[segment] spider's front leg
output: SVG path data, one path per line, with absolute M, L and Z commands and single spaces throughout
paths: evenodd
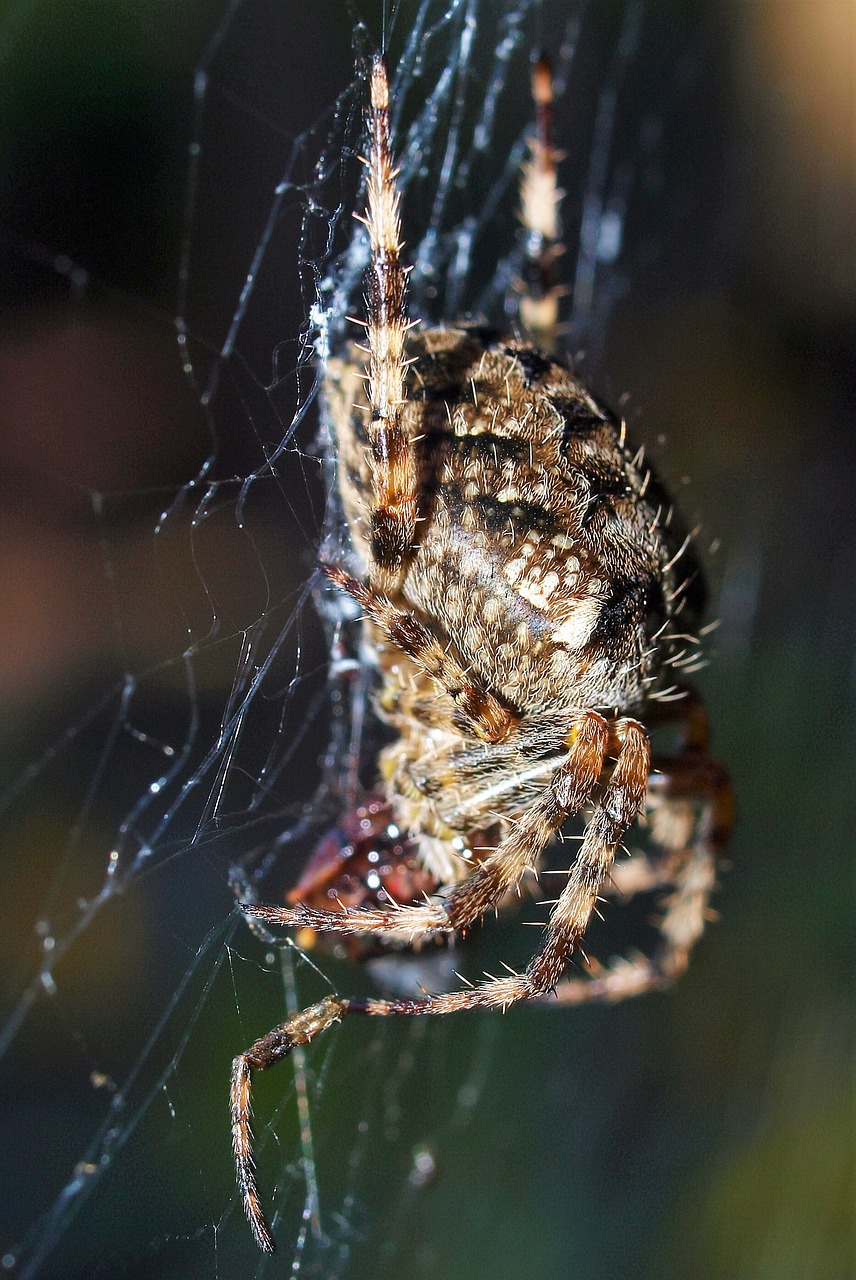
M 231 1131 L 238 1187 L 245 1213 L 257 1244 L 264 1252 L 272 1253 L 275 1247 L 271 1231 L 260 1203 L 252 1153 L 251 1108 L 251 1075 L 254 1070 L 264 1070 L 286 1057 L 295 1047 L 306 1044 L 317 1034 L 342 1016 L 341 1001 L 334 997 L 328 997 L 257 1040 L 251 1047 L 233 1060 L 230 1095 Z
M 246 1213 L 259 1246 L 269 1252 L 273 1247 L 272 1237 L 260 1205 L 252 1158 L 251 1111 L 251 1072 L 269 1068 L 347 1014 L 356 1013 L 372 1016 L 409 1015 L 440 1015 L 474 1008 L 505 1007 L 522 1000 L 540 997 L 554 989 L 582 937 L 624 831 L 635 818 L 644 799 L 650 764 L 650 748 L 643 727 L 633 720 L 619 720 L 611 728 L 600 716 L 589 712 L 576 724 L 568 757 L 542 794 L 521 814 L 494 853 L 440 905 L 400 909 L 422 914 L 432 930 L 443 915 L 445 929 L 461 929 L 485 913 L 537 858 L 571 812 L 583 804 L 597 782 L 611 735 L 619 751 L 611 779 L 588 825 L 581 849 L 550 919 L 545 944 L 523 973 L 495 979 L 468 989 L 416 999 L 351 999 L 329 996 L 274 1029 L 234 1060 L 231 1091 L 232 1133 L 238 1183 Z M 389 933 L 401 912 L 314 913 L 310 914 L 310 927 L 359 928 L 360 921 Z M 251 914 L 280 922 L 305 923 L 301 910 L 253 907 Z
M 429 934 L 458 932 L 469 928 L 514 889 L 527 871 L 534 871 L 540 855 L 567 816 L 579 810 L 586 803 L 601 774 L 609 742 L 609 725 L 598 713 L 587 713 L 575 722 L 567 737 L 567 758 L 554 775 L 548 790 L 514 821 L 507 836 L 466 880 L 457 885 L 443 900 L 425 904 L 406 904 L 374 909 L 350 908 L 333 912 L 302 905 L 283 907 L 243 903 L 244 913 L 269 924 L 343 934 L 371 934 L 411 945 Z

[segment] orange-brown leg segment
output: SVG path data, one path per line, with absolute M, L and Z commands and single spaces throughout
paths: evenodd
M 490 980 L 473 988 L 416 999 L 350 999 L 330 996 L 273 1030 L 234 1060 L 232 1078 L 232 1129 L 238 1181 L 246 1213 L 260 1248 L 271 1250 L 272 1238 L 260 1206 L 252 1159 L 250 1082 L 252 1072 L 275 1065 L 294 1048 L 351 1012 L 372 1016 L 411 1015 L 441 1015 L 477 1008 L 506 1008 L 517 1002 L 546 995 L 557 985 L 584 932 L 624 831 L 636 817 L 645 795 L 650 763 L 648 738 L 640 724 L 631 720 L 618 720 L 612 727 L 619 750 L 612 776 L 587 827 L 580 851 L 549 921 L 545 943 L 523 973 Z M 558 831 L 567 814 L 564 801 L 575 802 L 587 785 L 569 777 L 564 765 L 544 793 L 521 817 L 512 832 L 478 873 L 447 900 L 447 919 L 459 928 L 472 911 L 484 909 L 480 894 L 467 889 L 514 840 L 521 847 L 521 859 L 531 865 L 549 839 Z M 591 733 L 603 736 L 603 727 L 597 730 L 595 717 L 586 717 Z M 341 928 L 341 913 L 330 926 Z
M 307 1044 L 311 1038 L 341 1016 L 340 1002 L 331 996 L 292 1018 L 285 1025 L 270 1032 L 233 1060 L 230 1097 L 231 1129 L 238 1187 L 244 1209 L 257 1244 L 264 1252 L 274 1252 L 273 1238 L 259 1199 L 252 1152 L 251 1109 L 251 1075 L 253 1070 L 263 1070 L 275 1064 L 297 1046 Z
M 243 904 L 245 914 L 270 924 L 342 934 L 374 934 L 411 945 L 430 934 L 456 932 L 468 928 L 513 890 L 527 871 L 533 871 L 541 853 L 569 815 L 579 810 L 587 801 L 602 772 L 609 739 L 609 725 L 598 713 L 589 713 L 580 718 L 569 735 L 567 758 L 540 797 L 515 820 L 505 838 L 468 878 L 455 887 L 442 901 L 371 909 L 321 910 L 301 904 L 291 907 Z
M 368 275 L 368 320 L 366 326 L 369 358 L 367 377 L 370 412 L 368 434 L 373 486 L 371 521 L 372 582 L 385 590 L 395 592 L 414 542 L 417 516 L 416 486 L 417 478 L 413 449 L 402 422 L 401 408 L 405 398 L 405 342 L 408 325 L 406 317 L 406 270 L 401 263 L 400 200 L 389 137 L 389 86 L 385 63 L 378 54 L 373 61 L 370 92 L 367 209 L 364 221 L 371 241 L 371 263 Z
M 523 167 L 520 192 L 522 221 L 525 236 L 521 294 L 519 307 L 522 326 L 534 342 L 548 351 L 553 348 L 558 318 L 558 292 L 555 282 L 555 259 L 561 251 L 559 242 L 558 211 L 563 192 L 556 185 L 556 153 L 552 144 L 553 89 L 551 67 L 546 57 L 540 56 L 533 69 L 532 86 L 536 118 L 535 134 L 531 146 L 531 155 Z
M 566 979 L 555 991 L 560 1004 L 578 1004 L 598 999 L 613 1002 L 669 985 L 686 971 L 692 950 L 703 932 L 710 913 L 709 902 L 716 883 L 717 862 L 728 840 L 733 818 L 733 797 L 729 780 L 720 764 L 691 749 L 681 755 L 657 760 L 649 782 L 649 819 L 653 837 L 663 851 L 662 863 L 645 860 L 638 873 L 634 868 L 638 856 L 618 869 L 630 873 L 616 878 L 616 888 L 641 892 L 667 884 L 671 886 L 658 926 L 663 941 L 653 955 L 618 958 L 592 976 Z

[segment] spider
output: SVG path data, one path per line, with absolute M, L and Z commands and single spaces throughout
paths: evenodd
M 392 817 L 437 893 L 414 903 L 378 897 L 375 905 L 243 905 L 247 915 L 271 923 L 400 945 L 465 931 L 516 893 L 570 815 L 591 806 L 584 836 L 550 916 L 542 946 L 524 969 L 465 988 L 416 998 L 354 999 L 331 994 L 266 1034 L 234 1059 L 231 1086 L 232 1136 L 240 1195 L 258 1246 L 272 1252 L 273 1239 L 260 1202 L 252 1160 L 251 1079 L 347 1015 L 438 1015 L 556 996 L 561 1003 L 614 1000 L 663 986 L 681 974 L 704 927 L 719 852 L 730 826 L 730 791 L 724 771 L 707 756 L 707 720 L 698 696 L 672 682 L 672 669 L 696 662 L 703 589 L 699 566 L 661 485 L 626 440 L 624 425 L 551 353 L 557 322 L 558 189 L 552 135 L 552 81 L 545 58 L 533 67 L 536 130 L 521 182 L 524 259 L 519 298 L 519 336 L 512 338 L 473 324 L 423 330 L 406 319 L 407 270 L 401 259 L 399 195 L 389 136 L 389 85 L 384 59 L 376 55 L 371 70 L 365 218 L 371 244 L 365 345 L 328 364 L 323 391 L 336 438 L 338 482 L 352 544 L 366 571 L 361 578 L 330 564 L 323 571 L 362 608 L 367 645 L 379 670 L 378 712 L 398 736 L 379 756 L 381 826 Z M 580 951 L 585 929 L 601 895 L 667 888 L 656 951 L 598 966 Z M 644 810 L 658 854 L 615 862 L 622 836 Z M 642 712 L 649 724 L 672 721 L 680 728 L 674 753 L 653 760 Z M 584 971 L 563 976 L 577 952 Z

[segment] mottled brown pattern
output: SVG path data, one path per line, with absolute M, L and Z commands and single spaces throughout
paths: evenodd
M 325 565 L 330 581 L 355 600 L 364 613 L 365 651 L 377 669 L 376 710 L 397 736 L 380 754 L 378 786 L 396 828 L 439 893 L 426 900 L 400 903 L 379 895 L 360 906 L 297 901 L 288 907 L 245 905 L 245 913 L 272 924 L 401 946 L 463 931 L 513 897 L 570 815 L 591 807 L 583 838 L 552 911 L 542 944 L 524 972 L 417 999 L 350 999 L 331 996 L 270 1032 L 233 1061 L 232 1139 L 244 1207 L 261 1249 L 273 1247 L 254 1181 L 250 1128 L 250 1073 L 267 1068 L 345 1015 L 437 1015 L 558 995 L 560 1002 L 623 998 L 662 985 L 681 973 L 703 928 L 719 850 L 731 825 L 728 778 L 707 756 L 707 725 L 700 703 L 675 683 L 675 670 L 698 662 L 697 617 L 703 594 L 698 564 L 662 485 L 626 440 L 623 424 L 548 350 L 471 325 L 411 333 L 404 358 L 404 274 L 399 264 L 398 201 L 388 144 L 386 72 L 377 59 L 372 74 L 367 222 L 373 246 L 369 277 L 368 376 L 357 348 L 326 364 L 323 401 L 336 446 L 338 486 L 360 575 Z M 625 894 L 668 886 L 657 953 L 599 967 L 579 950 L 598 897 L 609 892 L 621 838 L 646 805 L 652 754 L 642 718 L 686 720 L 686 733 L 672 756 L 660 759 L 647 801 L 652 836 L 662 855 L 615 867 L 615 879 Z M 536 285 L 521 301 L 520 321 L 550 347 L 556 313 L 549 272 L 555 221 L 555 157 L 549 137 L 549 69 L 536 64 L 539 134 L 524 177 L 524 227 Z M 563 978 L 574 956 L 581 957 L 587 976 Z
M 534 371 L 527 357 L 535 353 L 517 343 L 485 340 L 480 330 L 431 330 L 411 337 L 410 399 L 402 411 L 403 426 L 415 443 L 419 481 L 416 537 L 402 586 L 402 600 L 448 646 L 462 664 L 524 715 L 560 708 L 628 709 L 641 706 L 662 677 L 670 649 L 669 631 L 690 587 L 698 583 L 698 565 L 688 552 L 674 561 L 684 537 L 673 515 L 645 495 L 652 486 L 649 468 L 637 465 L 619 423 L 564 366 L 541 357 Z M 366 566 L 371 564 L 369 522 L 372 474 L 361 432 L 363 394 L 359 365 L 337 363 L 331 370 L 326 392 L 339 443 L 340 486 L 354 543 Z M 680 630 L 695 626 L 696 618 L 684 608 Z

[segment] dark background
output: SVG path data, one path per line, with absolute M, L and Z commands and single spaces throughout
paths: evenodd
M 313 1130 L 326 1244 L 298 1244 L 302 1203 L 293 1076 L 263 1081 L 257 1105 L 261 1126 L 282 1105 L 260 1174 L 271 1191 L 278 1176 L 284 1211 L 271 1273 L 333 1276 L 730 1277 L 835 1280 L 855 1274 L 853 1073 L 854 469 L 856 12 L 848 1 L 728 4 L 651 4 L 628 91 L 631 110 L 655 108 L 665 134 L 647 200 L 627 244 L 629 289 L 588 351 L 589 374 L 613 403 L 627 392 L 630 417 L 701 532 L 720 629 L 702 680 L 717 752 L 734 775 L 739 815 L 712 927 L 676 991 L 614 1009 L 475 1017 L 427 1026 L 344 1027 L 310 1062 Z M 118 825 L 159 771 L 157 742 L 187 744 L 192 765 L 215 740 L 248 630 L 265 614 L 275 635 L 310 572 L 321 503 L 316 465 L 289 455 L 242 500 L 241 478 L 260 471 L 307 386 L 299 340 L 312 273 L 298 261 L 313 155 L 354 106 L 324 115 L 353 79 L 353 11 L 344 5 L 241 5 L 219 44 L 211 40 L 225 13 L 208 2 L 174 7 L 87 2 L 9 6 L 3 18 L 0 124 L 0 471 L 4 602 L 0 656 L 4 798 L 2 967 L 7 1031 L 44 953 L 75 931 L 76 899 L 98 893 Z M 276 645 L 270 687 L 240 767 L 257 780 L 267 751 L 303 738 L 270 790 L 277 803 L 242 825 L 240 779 L 231 784 L 227 822 L 204 824 L 204 799 L 191 796 L 166 841 L 51 968 L 56 994 L 38 993 L 4 1062 L 0 1253 L 13 1276 L 46 1238 L 51 1246 L 35 1275 L 244 1276 L 259 1263 L 239 1217 L 232 1215 L 224 1088 L 230 1056 L 282 1016 L 283 976 L 231 914 L 227 872 L 239 845 L 263 845 L 313 788 L 325 719 L 309 711 L 323 683 L 322 633 L 307 609 Z M 279 178 L 290 163 L 291 187 L 233 360 L 216 358 Z M 467 972 L 519 957 L 520 932 L 505 924 L 478 942 Z M 560 103 L 556 131 L 574 169 L 574 122 L 591 106 Z M 332 961 L 321 965 L 338 987 L 367 989 L 368 978 Z M 206 486 L 186 487 L 204 464 L 216 484 L 203 521 L 193 518 Z M 187 320 L 194 375 L 183 375 L 174 317 Z M 624 7 L 599 10 L 607 46 Z M 325 986 L 301 969 L 302 1003 Z M 420 1151 L 431 1155 L 432 1177 L 413 1177 Z M 192 687 L 180 653 L 193 636 Z

